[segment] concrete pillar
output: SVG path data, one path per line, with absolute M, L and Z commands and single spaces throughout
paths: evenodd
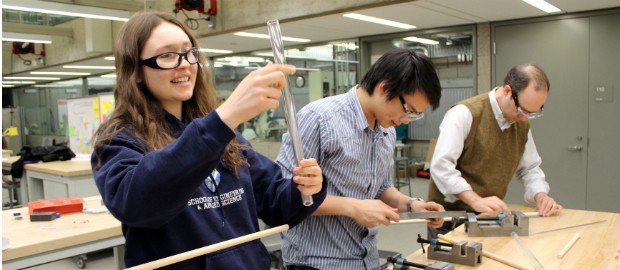
M 477 24 L 476 31 L 476 41 L 477 57 L 476 61 L 477 75 L 477 80 L 476 85 L 478 93 L 479 94 L 490 91 L 493 86 L 491 86 L 491 78 L 492 74 L 491 65 L 491 57 L 492 51 L 491 40 L 490 23 L 481 23 Z

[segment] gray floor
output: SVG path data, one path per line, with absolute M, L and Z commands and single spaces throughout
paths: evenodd
M 426 238 L 426 224 L 405 224 L 403 225 L 382 226 L 378 238 L 378 243 L 379 249 L 401 253 L 405 256 L 419 249 L 420 245 L 416 241 L 418 233 Z M 105 250 L 95 253 L 89 253 L 87 256 L 87 263 L 85 269 L 92 270 L 106 270 L 113 269 L 113 254 L 111 250 Z M 70 258 L 29 268 L 33 270 L 79 269 L 76 265 L 76 258 Z M 427 194 L 428 180 L 426 179 L 416 178 L 411 180 L 413 196 L 418 197 L 426 198 Z M 400 189 L 403 193 L 409 195 L 409 188 L 405 186 Z M 273 238 L 267 241 L 274 241 Z

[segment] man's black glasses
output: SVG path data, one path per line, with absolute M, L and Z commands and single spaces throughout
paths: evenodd
M 512 96 L 515 104 L 517 108 L 517 113 L 526 117 L 529 119 L 533 119 L 538 118 L 542 116 L 544 111 L 544 103 L 541 107 L 539 111 L 535 112 L 530 112 L 522 108 L 519 103 L 518 99 L 518 95 L 516 91 L 512 90 Z

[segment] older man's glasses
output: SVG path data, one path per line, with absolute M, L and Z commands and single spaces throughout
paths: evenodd
M 405 113 L 402 117 L 401 115 L 401 120 L 405 121 L 407 120 L 410 122 L 412 122 L 420 119 L 424 117 L 424 112 L 418 112 L 414 110 L 413 112 L 409 110 L 409 107 L 402 96 L 399 96 L 400 101 L 403 106 Z
M 516 91 L 512 90 L 512 96 L 515 104 L 517 108 L 517 114 L 524 117 L 529 119 L 533 119 L 538 118 L 542 116 L 544 111 L 544 103 L 541 107 L 539 111 L 535 112 L 531 112 L 524 109 L 520 106 L 518 99 L 518 95 Z
M 182 53 L 176 52 L 167 52 L 160 54 L 154 56 L 147 59 L 141 59 L 140 62 L 142 64 L 155 69 L 161 69 L 165 70 L 177 68 L 181 64 L 183 57 L 190 64 L 196 64 L 199 59 L 199 52 L 197 48 L 193 47 Z

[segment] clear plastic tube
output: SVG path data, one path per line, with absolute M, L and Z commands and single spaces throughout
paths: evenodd
M 297 121 L 295 105 L 290 88 L 290 82 L 287 74 L 284 75 L 287 82 L 286 86 L 282 88 L 283 96 L 283 103 L 286 121 L 287 122 L 289 135 L 291 139 L 295 157 L 298 164 L 304 157 L 303 150 L 299 133 Z M 268 31 L 270 35 L 271 44 L 274 56 L 274 60 L 276 64 L 286 64 L 286 59 L 284 53 L 283 42 L 281 37 L 281 33 L 278 19 L 274 19 L 267 22 Z M 303 205 L 310 206 L 313 204 L 313 200 L 311 196 L 307 195 L 302 195 Z
M 516 232 L 511 232 L 511 235 L 515 240 L 522 251 L 530 261 L 533 265 L 535 270 L 545 270 L 541 263 L 538 260 L 532 252 L 527 246 L 521 239 Z

